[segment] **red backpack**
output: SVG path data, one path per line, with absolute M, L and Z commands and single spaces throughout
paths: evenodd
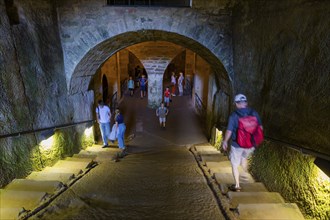
M 262 143 L 264 139 L 264 136 L 263 131 L 261 127 L 258 122 L 257 117 L 252 115 L 252 109 L 251 112 L 246 116 L 241 116 L 237 111 L 236 114 L 237 114 L 239 118 L 238 122 L 237 135 L 236 140 L 240 147 L 245 148 L 250 148 L 254 146 L 256 147 Z

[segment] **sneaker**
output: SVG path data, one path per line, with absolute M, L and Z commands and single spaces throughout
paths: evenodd
M 102 148 L 107 148 L 109 146 L 107 145 L 103 145 Z
M 234 185 L 229 186 L 228 188 L 230 191 L 239 192 L 241 191 L 241 187 L 237 187 Z

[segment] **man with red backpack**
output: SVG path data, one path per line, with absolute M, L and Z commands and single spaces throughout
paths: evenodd
M 227 128 L 224 139 L 222 145 L 223 148 L 226 152 L 228 148 L 228 142 L 230 138 L 232 142 L 229 157 L 231 162 L 233 175 L 235 181 L 235 185 L 230 186 L 229 189 L 233 191 L 240 191 L 241 189 L 239 181 L 239 175 L 238 166 L 241 165 L 245 173 L 248 171 L 248 159 L 252 154 L 256 146 L 258 146 L 263 140 L 263 130 L 260 117 L 256 111 L 250 108 L 248 108 L 248 104 L 246 96 L 242 94 L 237 94 L 234 99 L 237 110 L 230 115 Z

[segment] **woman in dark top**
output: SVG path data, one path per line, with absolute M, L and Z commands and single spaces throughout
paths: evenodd
M 116 127 L 118 138 L 118 147 L 122 150 L 124 151 L 126 147 L 124 142 L 124 138 L 126 127 L 124 123 L 124 119 L 122 114 L 121 114 L 119 109 L 116 109 L 115 112 L 115 121 Z

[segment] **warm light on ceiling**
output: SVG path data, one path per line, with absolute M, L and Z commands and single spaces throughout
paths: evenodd
M 41 141 L 40 145 L 43 150 L 50 150 L 52 148 L 54 141 L 54 136 L 49 137 L 48 139 Z

